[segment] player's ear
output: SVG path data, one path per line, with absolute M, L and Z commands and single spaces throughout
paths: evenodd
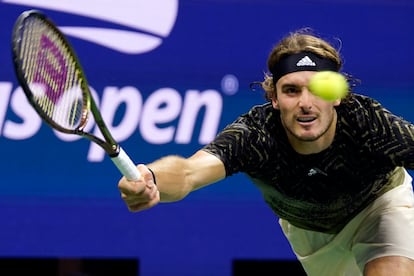
M 338 99 L 334 101 L 333 104 L 335 106 L 339 106 L 341 102 L 341 99 Z
M 278 110 L 279 108 L 279 104 L 278 100 L 274 95 L 271 99 L 272 104 L 273 108 Z

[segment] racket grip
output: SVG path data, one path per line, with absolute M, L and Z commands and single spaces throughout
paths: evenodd
M 119 148 L 119 152 L 118 156 L 114 157 L 111 157 L 111 159 L 119 170 L 128 180 L 138 180 L 142 176 L 141 175 L 137 169 L 136 166 L 130 158 L 122 148 Z

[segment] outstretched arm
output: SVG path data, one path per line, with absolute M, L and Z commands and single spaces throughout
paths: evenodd
M 193 156 L 186 158 L 178 156 L 166 156 L 152 163 L 145 165 L 140 164 L 137 167 L 143 177 L 138 181 L 129 181 L 124 177 L 119 181 L 118 186 L 122 198 L 128 206 L 129 210 L 135 212 L 150 208 L 160 202 L 170 202 L 180 200 L 193 191 L 218 181 L 225 177 L 225 170 L 222 161 L 213 155 L 201 150 L 196 152 Z M 155 185 L 153 177 L 148 167 L 152 170 L 155 176 Z

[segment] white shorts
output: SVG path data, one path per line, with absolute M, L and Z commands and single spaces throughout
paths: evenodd
M 306 230 L 296 227 L 281 219 L 279 221 L 283 231 L 290 243 L 294 252 L 308 275 L 323 276 L 355 276 L 362 275 L 365 264 L 371 260 L 384 256 L 403 256 L 414 259 L 414 202 L 412 177 L 405 171 L 404 183 L 385 193 L 377 199 L 355 217 L 337 234 L 328 234 Z

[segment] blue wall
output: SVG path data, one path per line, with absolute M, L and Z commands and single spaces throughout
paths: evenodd
M 309 26 L 328 39 L 339 38 L 345 62 L 344 70 L 362 80 L 357 92 L 375 97 L 391 110 L 410 120 L 414 120 L 412 105 L 414 101 L 414 63 L 412 27 L 414 23 L 414 4 L 409 0 L 322 1 L 227 0 L 103 1 L 81 0 L 77 1 L 9 0 L 0 2 L 0 145 L 2 153 L 0 187 L 0 256 L 23 257 L 81 257 L 140 258 L 142 275 L 231 275 L 231 261 L 238 258 L 261 259 L 295 259 L 277 224 L 277 219 L 264 204 L 259 193 L 243 175 L 237 175 L 192 194 L 181 202 L 160 205 L 150 210 L 136 214 L 128 212 L 120 197 L 116 186 L 120 175 L 109 159 L 85 140 L 72 140 L 55 133 L 40 122 L 18 88 L 11 61 L 10 38 L 15 19 L 24 10 L 36 8 L 46 12 L 59 26 L 112 28 L 142 35 L 134 44 L 133 37 L 112 39 L 116 46 L 132 46 L 130 52 L 86 40 L 74 35 L 69 37 L 79 56 L 98 101 L 105 107 L 107 117 L 123 147 L 136 162 L 148 162 L 166 154 L 177 153 L 188 157 L 224 126 L 253 105 L 264 101 L 263 95 L 249 91 L 249 82 L 261 80 L 266 67 L 266 57 L 274 43 L 290 31 Z M 177 113 L 167 111 L 163 122 L 161 117 L 164 113 L 150 111 L 151 102 L 159 99 L 167 105 L 175 100 Z M 113 91 L 123 91 L 126 98 L 116 111 L 109 97 Z M 201 98 L 205 99 L 205 108 L 191 115 L 185 115 Z M 146 49 L 133 47 L 149 41 L 159 41 L 158 46 L 150 46 Z M 92 13 L 99 6 L 100 14 L 113 17 L 97 18 Z M 127 117 L 125 110 L 139 110 L 133 117 Z M 195 124 L 185 124 L 184 118 L 195 120 Z M 73 11 L 75 6 L 82 6 L 82 11 Z M 103 38 L 97 33 L 90 37 Z

